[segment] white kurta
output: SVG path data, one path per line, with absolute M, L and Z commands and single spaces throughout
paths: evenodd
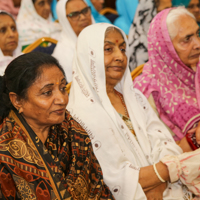
M 118 91 L 123 94 L 124 100 L 133 126 L 138 140 L 137 141 L 124 122 L 111 104 L 106 92 L 106 82 L 104 62 L 104 36 L 106 29 L 113 25 L 101 23 L 93 25 L 86 28 L 82 31 L 78 37 L 76 51 L 73 63 L 73 79 L 70 93 L 69 102 L 67 108 L 74 119 L 78 121 L 87 132 L 91 139 L 95 154 L 102 168 L 104 180 L 117 200 L 145 200 L 146 197 L 139 183 L 138 183 L 140 168 L 146 166 L 159 162 L 160 159 L 166 155 L 177 155 L 183 152 L 174 141 L 171 135 L 166 128 L 158 118 L 152 109 L 147 100 L 140 91 L 134 89 L 128 66 L 122 79 L 115 88 Z M 180 200 L 184 197 L 184 192 L 181 184 L 176 183 L 169 185 L 164 193 L 164 199 L 173 200 L 173 199 Z M 122 33 L 127 45 L 126 35 Z
M 61 37 L 58 38 L 58 42 L 56 46 L 52 55 L 53 56 L 57 59 L 63 68 L 65 72 L 67 79 L 68 83 L 72 81 L 72 63 L 74 55 L 75 48 L 77 39 L 77 36 L 71 26 L 66 16 L 66 2 L 67 4 L 68 0 L 59 0 L 59 1 L 57 4 L 56 8 L 58 16 L 59 23 L 61 24 L 62 28 L 62 30 Z M 94 24 L 94 20 L 92 16 L 92 21 Z
M 20 8 L 17 19 L 18 30 L 19 34 L 19 39 L 22 46 L 31 44 L 34 42 L 38 39 L 44 37 L 49 37 L 53 38 L 57 40 L 59 38 L 61 30 L 61 27 L 59 23 L 52 22 L 52 16 L 50 15 L 48 19 L 45 19 L 40 16 L 36 11 L 33 3 L 32 0 L 22 0 Z

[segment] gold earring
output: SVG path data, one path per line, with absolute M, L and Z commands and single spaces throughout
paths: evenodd
M 21 112 L 21 110 L 20 112 L 21 108 L 19 108 L 18 111 L 19 115 Z

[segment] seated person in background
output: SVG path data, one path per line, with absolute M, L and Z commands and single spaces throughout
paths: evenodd
M 93 199 L 114 199 L 108 188 L 103 181 L 101 168 L 93 153 L 91 142 L 86 132 L 71 116 L 66 110 L 66 106 L 68 102 L 68 95 L 66 91 L 66 78 L 63 70 L 55 58 L 49 55 L 36 52 L 32 52 L 21 56 L 12 61 L 6 69 L 5 74 L 1 79 L 0 94 L 0 114 L 1 118 L 0 129 L 0 184 L 1 198 L 6 199 L 43 199 L 47 200 L 58 199 Z
M 90 137 L 93 146 L 94 152 L 102 168 L 104 180 L 111 190 L 114 196 L 117 200 L 150 199 L 153 197 L 160 200 L 177 200 L 192 199 L 191 193 L 179 182 L 172 183 L 180 178 L 185 183 L 192 184 L 191 179 L 198 176 L 198 172 L 195 176 L 189 177 L 180 167 L 175 169 L 180 170 L 174 178 L 170 176 L 173 172 L 173 170 L 168 171 L 168 167 L 164 164 L 166 160 L 171 161 L 166 155 L 178 155 L 180 156 L 176 157 L 172 157 L 172 161 L 176 158 L 178 164 L 178 160 L 187 155 L 180 155 L 182 152 L 181 148 L 176 144 L 168 130 L 158 118 L 145 97 L 139 90 L 134 89 L 129 69 L 128 70 L 127 53 L 128 47 L 125 33 L 114 26 L 107 24 L 95 24 L 84 29 L 80 34 L 77 41 L 76 51 L 73 64 L 73 79 L 70 91 L 69 103 L 67 108 L 75 120 L 79 122 L 85 129 Z M 181 166 L 189 169 L 190 165 L 186 166 L 181 159 Z M 199 169 L 199 162 L 196 162 L 195 168 Z M 198 193 L 193 187 L 193 192 Z M 163 158 L 163 162 L 159 161 Z M 170 184 L 169 180 L 173 181 Z
M 82 0 L 59 0 L 57 4 L 57 11 L 59 23 L 61 24 L 62 28 L 63 29 L 60 37 L 52 55 L 53 56 L 60 62 L 63 67 L 67 77 L 67 81 L 68 83 L 72 81 L 72 64 L 77 37 L 82 30 L 89 25 L 91 25 L 94 20 L 91 15 L 91 11 L 87 4 Z
M 172 0 L 172 3 L 173 7 L 178 6 L 185 6 L 189 12 L 190 12 L 194 15 L 197 20 L 199 19 L 200 15 L 200 4 L 199 0 Z
M 57 14 L 56 10 L 57 0 L 52 0 L 51 5 L 51 9 L 53 17 L 53 21 L 58 20 Z
M 19 40 L 23 48 L 31 44 L 41 37 L 50 37 L 56 39 L 58 39 L 61 31 L 61 27 L 58 23 L 52 22 L 51 7 L 50 9 L 51 0 L 22 0 L 21 6 L 19 12 L 17 19 L 17 22 L 19 34 Z
M 138 4 L 138 0 L 125 0 L 127 1 L 121 0 L 117 0 L 116 2 L 116 6 L 119 17 L 114 21 L 114 25 L 115 25 L 124 31 L 126 34 L 127 35 L 129 34 L 129 30 L 133 21 Z
M 184 151 L 191 150 L 187 143 L 187 139 L 193 149 L 195 149 L 199 146 L 195 139 L 193 133 L 195 132 L 190 133 L 200 120 L 200 90 L 199 92 L 200 84 L 200 78 L 199 74 L 200 66 L 199 60 L 200 52 L 200 47 L 199 28 L 193 15 L 186 9 L 182 7 L 180 7 L 171 10 L 168 15 L 167 15 L 168 11 L 163 12 L 164 17 L 166 15 L 168 16 L 160 20 L 154 20 L 151 24 L 148 35 L 149 61 L 144 66 L 142 75 L 137 77 L 134 82 L 134 86 L 137 88 L 149 99 L 150 103 L 160 118 L 167 126 L 170 130 L 176 141 L 182 141 L 180 144 Z
M 149 29 L 150 24 L 152 20 L 156 15 L 156 14 L 164 9 L 168 8 L 172 6 L 171 0 L 140 0 L 136 12 L 136 14 L 133 20 L 129 33 L 128 38 L 130 50 L 129 51 L 130 58 L 129 63 L 129 67 L 131 71 L 137 67 L 138 66 L 147 62 L 148 60 L 147 38 L 147 34 Z
M 92 14 L 92 16 L 93 16 L 96 23 L 104 22 L 105 23 L 111 23 L 109 19 L 108 19 L 104 16 L 99 13 L 103 8 L 104 0 L 84 0 L 87 2 L 88 6 L 90 6 Z
M 5 69 L 10 62 L 16 57 L 21 54 L 21 47 L 22 46 L 18 45 L 18 33 L 15 20 L 14 19 L 11 14 L 8 13 L 4 11 L 0 11 L 0 75 L 3 75 Z
M 3 10 L 9 13 L 16 19 L 18 14 L 21 2 L 21 0 L 0 0 L 0 10 Z

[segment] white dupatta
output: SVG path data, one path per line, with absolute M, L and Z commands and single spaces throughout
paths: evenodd
M 22 46 L 31 44 L 41 37 L 50 37 L 56 39 L 58 39 L 61 31 L 61 27 L 59 23 L 52 22 L 52 18 L 51 13 L 48 19 L 45 19 L 40 16 L 36 11 L 33 3 L 32 0 L 22 0 L 20 8 L 17 19 L 18 30 L 19 34 L 19 39 Z
M 73 79 L 70 93 L 69 102 L 67 108 L 74 119 L 80 123 L 82 127 L 86 130 L 92 142 L 94 152 L 102 168 L 104 180 L 117 200 L 145 200 L 146 197 L 138 181 L 140 168 L 146 166 L 151 165 L 159 160 L 166 155 L 176 155 L 182 152 L 180 148 L 175 143 L 172 137 L 166 128 L 159 120 L 143 95 L 140 91 L 134 89 L 128 66 L 122 79 L 115 88 L 118 91 L 123 95 L 127 109 L 137 137 L 137 141 L 124 122 L 111 104 L 106 92 L 106 84 L 104 64 L 104 39 L 106 29 L 113 25 L 102 23 L 88 26 L 83 30 L 78 37 L 76 51 L 73 62 Z M 164 199 L 183 199 L 184 194 L 181 186 L 176 183 L 171 186 L 171 190 L 166 190 L 164 194 Z M 127 45 L 126 35 L 122 33 Z
M 65 72 L 67 79 L 68 83 L 72 81 L 72 65 L 75 48 L 77 39 L 77 36 L 71 26 L 66 16 L 66 2 L 67 4 L 68 0 L 59 0 L 56 7 L 59 23 L 61 24 L 62 28 L 61 36 L 60 37 L 52 55 L 53 56 L 57 59 L 63 68 Z M 94 20 L 92 16 L 92 23 L 94 23 Z
M 4 55 L 1 49 L 0 50 L 0 76 L 3 76 L 4 74 L 4 72 L 8 64 L 17 57 L 22 54 L 21 50 L 21 46 L 19 44 L 18 46 L 14 52 L 13 51 L 13 56 L 4 56 Z

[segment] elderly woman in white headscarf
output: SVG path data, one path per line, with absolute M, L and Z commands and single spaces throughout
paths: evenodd
M 20 9 L 18 15 L 17 20 L 17 24 L 19 28 L 19 38 L 21 45 L 25 47 L 36 41 L 38 39 L 42 37 L 50 37 L 56 39 L 58 39 L 61 31 L 61 27 L 58 23 L 52 22 L 51 7 L 50 9 L 51 0 L 22 0 Z
M 13 59 L 21 54 L 21 47 L 18 43 L 18 32 L 15 19 L 14 19 L 12 15 L 4 11 L 0 11 L 0 75 L 3 75 L 6 67 Z
M 89 25 L 90 25 L 95 22 L 94 21 L 93 17 L 91 15 L 91 11 L 87 4 L 82 0 L 75 0 L 71 1 L 67 0 L 59 0 L 59 1 L 56 8 L 58 16 L 59 23 L 60 23 L 63 29 L 57 45 L 52 55 L 53 56 L 58 60 L 64 69 L 67 77 L 67 81 L 70 82 L 72 81 L 72 63 L 77 37 L 82 30 Z
M 109 186 L 114 196 L 118 200 L 131 200 L 135 199 L 140 200 L 152 199 L 165 200 L 178 200 L 193 199 L 192 194 L 180 183 L 179 179 L 185 184 L 187 183 L 188 188 L 198 195 L 199 187 L 197 179 L 198 175 L 199 164 L 193 160 L 188 161 L 188 154 L 181 154 L 182 150 L 174 141 L 171 135 L 166 128 L 160 121 L 152 109 L 147 100 L 139 90 L 134 89 L 127 61 L 128 48 L 126 36 L 123 32 L 114 26 L 102 23 L 93 25 L 86 28 L 81 32 L 78 38 L 73 64 L 73 78 L 69 101 L 67 108 L 74 119 L 81 124 L 90 136 L 95 154 L 102 168 L 105 183 Z M 199 152 L 194 152 L 198 157 Z M 193 172 L 197 172 L 194 176 Z M 195 169 L 190 169 L 195 166 Z

